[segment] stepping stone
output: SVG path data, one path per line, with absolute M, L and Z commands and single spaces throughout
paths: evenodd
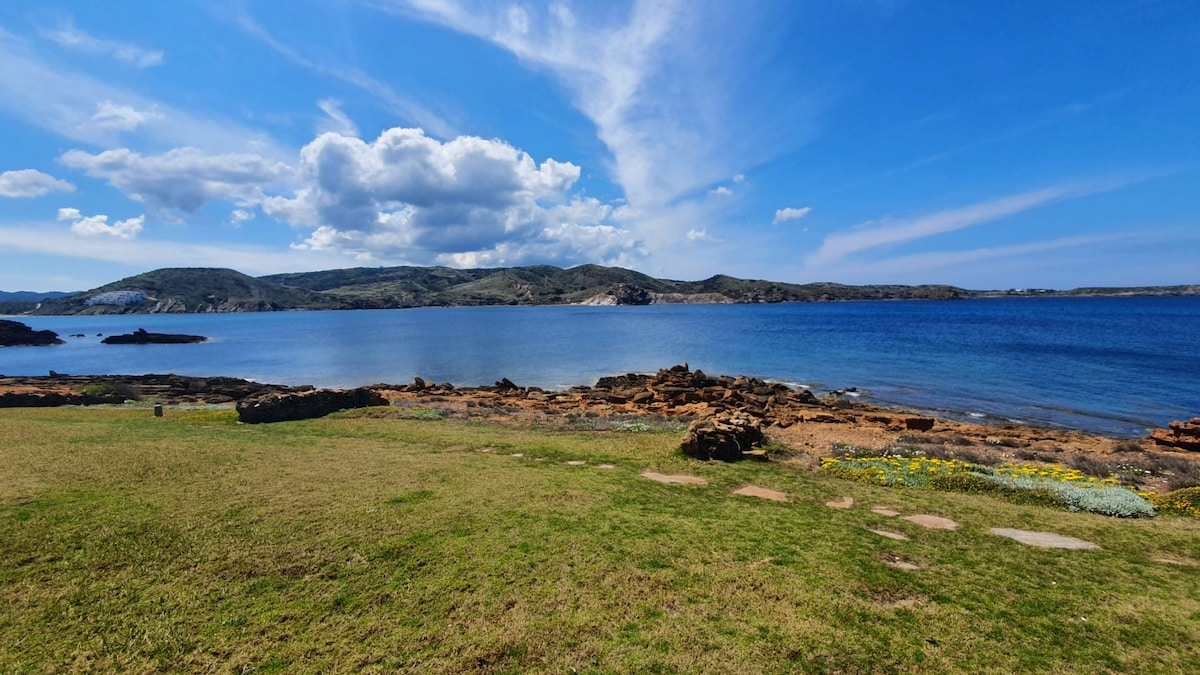
M 899 541 L 905 541 L 909 539 L 906 535 L 885 530 L 869 529 L 867 530 L 877 535 Z
M 596 467 L 596 468 L 603 469 L 615 469 L 616 467 L 615 465 L 611 464 L 601 464 Z
M 653 472 L 644 472 L 639 475 L 652 480 L 663 483 L 693 484 L 696 485 L 708 485 L 708 480 L 698 477 L 683 475 L 669 475 Z
M 883 507 L 876 507 L 871 509 L 872 513 L 883 516 L 888 517 L 895 517 L 899 515 L 899 512 Z
M 1169 558 L 1155 558 L 1154 561 L 1168 564 L 1193 567 L 1200 566 L 1200 563 L 1193 561 L 1182 560 Z
M 788 502 L 787 494 L 782 492 L 751 485 L 736 490 L 733 494 L 760 498 L 778 502 Z
M 586 461 L 580 460 L 572 460 L 564 463 L 569 466 L 582 466 L 586 464 Z
M 477 452 L 482 453 L 493 453 L 497 450 L 494 448 L 487 447 L 483 448 L 480 448 L 476 450 Z
M 835 501 L 826 502 L 826 506 L 838 509 L 850 509 L 854 504 L 854 498 L 846 496 L 841 502 L 833 502 Z
M 1070 537 L 1044 532 L 1025 531 L 1016 529 L 1002 528 L 992 528 L 991 532 L 996 535 L 1009 538 L 1028 545 L 1044 548 L 1055 548 L 1079 550 L 1098 549 L 1098 546 L 1090 542 Z
M 524 453 L 514 453 L 509 456 L 519 458 L 524 457 Z
M 543 457 L 539 457 L 534 459 L 536 460 L 534 461 L 542 462 L 547 461 L 547 458 Z
M 955 521 L 945 518 L 936 516 L 921 514 L 900 518 L 902 519 L 922 526 L 931 529 L 955 530 L 960 526 Z

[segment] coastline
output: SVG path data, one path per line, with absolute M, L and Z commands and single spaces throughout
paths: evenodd
M 437 384 L 418 378 L 407 384 L 376 383 L 361 388 L 379 394 L 394 409 L 428 408 L 444 415 L 506 424 L 560 428 L 592 420 L 635 420 L 642 418 L 685 422 L 736 409 L 758 418 L 771 437 L 799 452 L 814 456 L 826 455 L 837 443 L 881 449 L 900 443 L 970 445 L 1044 454 L 1109 454 L 1136 446 L 1144 451 L 1169 452 L 1156 446 L 1148 437 L 1138 440 L 1012 422 L 966 421 L 857 400 L 853 391 L 832 391 L 818 398 L 807 390 L 746 376 L 710 376 L 681 364 L 652 375 L 632 373 L 601 378 L 595 386 L 575 386 L 562 390 L 523 387 L 504 379 L 490 386 L 459 387 L 447 382 Z M 230 377 L 194 377 L 174 375 L 68 375 L 53 373 L 46 376 L 0 376 L 0 408 L 111 404 L 137 400 L 173 406 L 233 406 L 262 397 L 332 390 L 254 382 Z

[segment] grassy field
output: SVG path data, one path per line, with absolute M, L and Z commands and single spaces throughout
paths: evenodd
M 679 432 L 557 432 L 434 419 L 377 419 L 358 413 L 277 425 L 239 426 L 233 412 L 170 410 L 159 420 L 144 409 L 0 410 L 0 672 L 144 671 L 223 672 L 1015 672 L 1200 672 L 1200 521 L 1183 518 L 1128 520 L 1005 503 L 982 497 L 865 485 L 775 463 L 705 464 L 678 455 Z M 1099 551 L 1034 549 L 990 534 L 992 526 L 1047 531 L 1093 541 Z M 869 512 L 877 505 L 953 518 L 961 529 L 942 532 Z M 638 476 L 645 469 L 706 477 L 708 486 L 665 485 Z M 729 494 L 747 483 L 785 491 L 792 501 L 777 503 Z M 852 495 L 857 506 L 843 512 L 824 503 Z M 907 542 L 883 538 L 868 528 L 905 533 Z M 913 572 L 888 565 L 899 560 L 922 566 Z

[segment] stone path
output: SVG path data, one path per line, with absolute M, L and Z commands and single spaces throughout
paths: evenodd
M 685 475 L 669 475 L 648 471 L 640 474 L 641 476 L 658 482 L 665 483 L 689 484 L 700 485 L 707 485 L 708 481 L 703 478 Z
M 902 519 L 930 529 L 955 530 L 960 526 L 955 521 L 942 517 L 923 514 L 915 515 L 902 517 Z
M 1070 537 L 1044 532 L 1038 532 L 1004 528 L 992 528 L 991 532 L 996 535 L 1013 539 L 1024 544 L 1042 548 L 1055 548 L 1081 550 L 1098 549 L 1099 547 L 1093 543 Z
M 736 490 L 733 494 L 760 498 L 778 502 L 787 502 L 788 498 L 786 494 L 782 492 L 751 485 Z
M 991 528 L 991 533 L 1035 547 L 1080 550 L 1099 549 L 1096 544 L 1075 538 L 1046 532 L 1038 532 L 1007 528 Z M 948 518 L 926 514 L 915 514 L 899 518 L 929 529 L 952 531 L 959 529 L 959 524 Z M 708 485 L 708 480 L 700 477 L 680 474 L 671 475 L 648 471 L 638 474 L 644 478 L 666 484 Z M 788 502 L 789 498 L 784 492 L 753 485 L 747 485 L 732 492 L 736 495 L 759 498 L 777 502 Z M 887 565 L 906 570 L 921 570 L 923 566 L 889 554 L 884 561 Z M 897 541 L 908 541 L 909 537 L 903 533 L 882 529 L 867 528 L 872 534 Z M 824 504 L 830 508 L 845 510 L 853 508 L 855 501 L 853 497 L 846 496 L 840 501 L 829 501 Z M 884 517 L 900 517 L 900 512 L 885 506 L 875 506 L 870 509 L 872 513 Z M 1198 564 L 1192 561 L 1183 561 L 1166 558 L 1155 558 L 1156 562 L 1190 566 Z M 586 460 L 570 460 L 562 463 L 568 466 L 586 466 Z M 498 453 L 498 448 L 486 447 L 476 449 L 481 453 Z M 616 464 L 606 463 L 595 467 L 606 470 L 616 469 Z M 511 453 L 510 457 L 523 458 L 525 453 Z M 546 461 L 546 457 L 536 457 L 533 461 Z

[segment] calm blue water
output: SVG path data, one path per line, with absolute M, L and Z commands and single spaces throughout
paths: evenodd
M 345 387 L 380 382 L 407 383 L 415 376 L 462 385 L 490 384 L 504 376 L 521 385 L 554 388 L 593 383 L 601 375 L 651 371 L 685 361 L 712 374 L 748 374 L 825 390 L 858 386 L 865 400 L 970 419 L 1009 419 L 1134 437 L 1171 420 L 1200 415 L 1200 298 L 1016 298 L 945 302 L 875 302 L 819 304 L 614 307 L 514 307 L 185 315 L 20 317 L 35 329 L 55 329 L 69 343 L 55 348 L 0 348 L 0 372 L 7 375 L 136 373 L 174 373 L 202 376 L 225 375 L 277 383 Z M 153 332 L 199 333 L 213 339 L 201 345 L 102 346 L 96 334 L 125 333 L 141 327 Z

